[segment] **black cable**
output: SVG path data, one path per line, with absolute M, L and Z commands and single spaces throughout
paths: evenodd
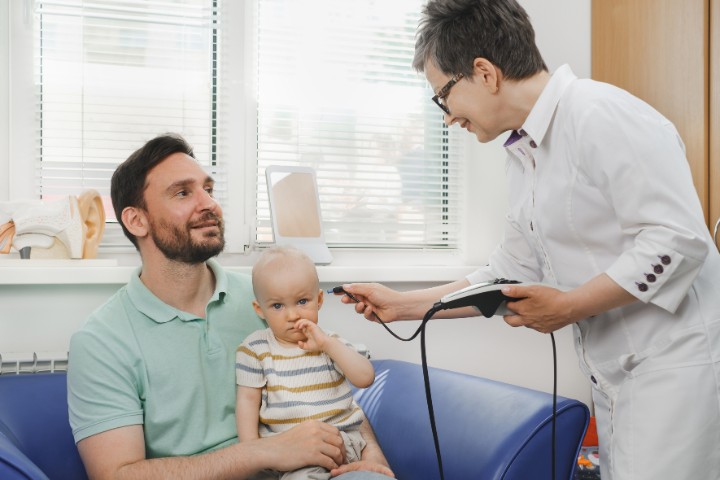
M 557 355 L 554 335 L 551 331 L 550 335 L 552 344 L 553 356 L 553 397 L 552 401 L 553 405 L 552 410 L 552 432 L 551 449 L 552 447 L 551 456 L 551 464 L 552 480 L 556 480 L 556 441 L 557 407 L 557 380 L 558 376 L 557 371 Z
M 426 346 L 425 334 L 426 330 L 426 324 L 438 310 L 436 303 L 425 315 L 419 329 L 421 333 L 421 361 L 429 416 L 432 434 L 435 447 L 439 471 L 441 480 L 444 480 L 444 473 L 438 435 L 436 425 L 430 386 L 429 372 L 427 363 Z

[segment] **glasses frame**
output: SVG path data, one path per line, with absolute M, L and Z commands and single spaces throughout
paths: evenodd
M 437 94 L 432 97 L 433 102 L 447 114 L 451 115 L 448 107 L 444 103 L 440 102 L 445 99 L 448 95 L 452 87 L 460 80 L 465 76 L 461 73 L 454 76 L 439 90 Z

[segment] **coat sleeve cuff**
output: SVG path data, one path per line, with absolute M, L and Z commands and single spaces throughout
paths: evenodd
M 683 255 L 679 252 L 654 243 L 647 248 L 636 248 L 626 252 L 614 262 L 605 273 L 623 288 L 643 302 L 654 304 L 673 314 L 687 294 L 702 266 L 702 262 Z

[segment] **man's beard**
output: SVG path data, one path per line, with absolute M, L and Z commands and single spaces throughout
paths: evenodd
M 216 221 L 219 231 L 218 233 L 209 233 L 204 235 L 202 244 L 194 241 L 191 234 L 193 224 L 188 224 L 184 229 L 178 226 L 170 224 L 161 219 L 156 222 L 150 218 L 151 229 L 150 235 L 158 249 L 170 260 L 191 264 L 201 263 L 221 253 L 225 246 L 224 233 L 224 224 L 221 218 L 212 213 L 207 213 L 198 221 L 194 223 L 196 225 L 209 221 Z

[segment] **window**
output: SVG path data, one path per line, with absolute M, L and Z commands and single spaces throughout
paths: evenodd
M 29 194 L 48 199 L 94 187 L 105 197 L 108 222 L 115 221 L 109 198 L 109 178 L 116 165 L 148 139 L 170 130 L 184 135 L 194 147 L 198 160 L 219 180 L 217 192 L 225 212 L 229 243 L 238 251 L 254 243 L 261 245 L 272 241 L 264 170 L 269 164 L 304 165 L 317 169 L 326 238 L 332 248 L 453 250 L 459 247 L 462 164 L 457 132 L 446 127 L 423 77 L 411 70 L 415 31 L 423 0 L 337 2 L 329 0 L 257 0 L 242 2 L 223 0 L 38 0 L 9 4 L 14 24 L 25 23 L 11 43 L 10 94 L 14 100 L 10 135 L 26 147 L 10 149 L 26 160 L 9 170 L 33 178 L 8 188 L 10 199 Z M 105 232 L 105 250 L 130 245 L 111 222 Z
M 347 2 L 332 0 L 260 0 L 257 14 L 258 182 L 257 241 L 266 242 L 272 239 L 263 169 L 272 164 L 312 166 L 317 170 L 326 241 L 332 247 L 363 247 L 453 249 L 458 247 L 460 204 L 460 152 L 452 136 L 456 134 L 444 125 L 441 113 L 429 99 L 432 95 L 423 78 L 411 69 L 416 29 L 423 0 L 370 0 Z

